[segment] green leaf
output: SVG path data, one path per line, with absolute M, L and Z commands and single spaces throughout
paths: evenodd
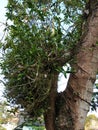
M 98 41 L 97 40 L 96 45 L 98 45 Z

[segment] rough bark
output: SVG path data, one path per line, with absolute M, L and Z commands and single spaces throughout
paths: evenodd
M 67 88 L 65 92 L 63 94 L 62 92 L 60 97 L 61 97 L 62 103 L 64 105 L 60 105 L 63 106 L 59 108 L 57 112 L 58 113 L 57 120 L 57 129 L 55 130 L 84 130 L 84 125 L 86 116 L 89 109 L 90 103 L 92 97 L 93 87 L 95 80 L 96 74 L 98 71 L 98 45 L 96 45 L 96 42 L 98 42 L 98 7 L 96 3 L 97 2 L 98 4 L 97 0 L 94 0 L 93 3 L 90 0 L 91 11 L 90 15 L 88 17 L 86 27 L 86 31 L 85 36 L 82 37 L 81 44 L 79 44 L 80 48 L 76 56 L 76 62 L 72 67 L 74 68 L 75 72 L 72 74 L 71 74 Z M 60 98 L 58 99 L 60 100 Z
M 48 107 L 49 106 L 46 112 L 45 113 L 44 117 L 46 130 L 56 130 L 55 127 L 55 103 L 57 91 L 57 85 L 58 75 L 52 75 L 50 82 L 51 83 L 48 83 L 51 88 L 49 97 L 48 101 L 49 101 Z

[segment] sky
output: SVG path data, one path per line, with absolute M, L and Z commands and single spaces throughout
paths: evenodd
M 3 23 L 5 23 L 6 19 L 5 15 L 6 11 L 5 5 L 6 7 L 7 3 L 7 0 L 0 0 L 0 40 L 2 36 L 2 32 L 4 27 L 2 24 Z
M 6 10 L 5 6 L 7 5 L 7 0 L 0 0 L 0 42 L 2 38 L 4 33 L 3 31 L 4 29 L 4 24 L 2 24 L 6 22 L 6 17 L 5 16 Z M 4 89 L 4 87 L 2 83 L 0 83 L 0 100 L 2 99 L 1 95 L 2 97 L 2 93 Z M 0 74 L 0 80 L 2 80 L 2 76 Z M 1 58 L 1 54 L 0 52 L 0 56 Z M 0 71 L 1 73 L 1 69 Z

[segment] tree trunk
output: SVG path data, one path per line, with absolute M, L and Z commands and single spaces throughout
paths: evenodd
M 58 75 L 52 75 L 51 78 L 50 82 L 47 84 L 51 87 L 50 92 L 50 93 L 48 101 L 49 102 L 48 106 L 49 106 L 46 112 L 45 113 L 44 117 L 46 130 L 56 130 L 55 127 L 55 103 L 57 91 L 57 85 Z
M 76 56 L 76 60 L 74 64 L 71 66 L 73 67 L 75 72 L 71 74 L 67 88 L 65 91 L 66 92 L 61 93 L 58 99 L 62 101 L 60 101 L 57 103 L 61 105 L 61 107 L 57 109 L 57 114 L 56 119 L 57 117 L 57 123 L 56 121 L 57 126 L 56 130 L 84 130 L 84 125 L 86 116 L 89 109 L 90 103 L 92 96 L 93 91 L 93 87 L 95 80 L 96 74 L 98 71 L 98 45 L 96 44 L 98 41 L 98 5 L 96 4 L 97 0 L 92 0 L 94 1 L 89 1 L 91 2 L 90 5 L 91 12 L 87 20 L 85 36 L 82 37 L 81 44 L 79 44 L 80 48 Z

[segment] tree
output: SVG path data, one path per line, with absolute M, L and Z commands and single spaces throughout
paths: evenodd
M 0 102 L 0 124 L 7 124 L 9 117 L 10 117 L 8 113 L 7 114 L 7 110 L 5 110 L 6 108 L 6 103 L 4 102 L 5 103 Z
M 97 66 L 98 58 L 98 48 L 97 44 L 98 40 L 97 35 L 98 34 L 97 29 L 98 20 L 97 15 L 98 15 L 97 6 L 97 0 L 82 0 L 75 0 L 71 1 L 67 0 L 62 2 L 61 0 L 44 2 L 46 1 L 24 0 L 19 1 L 17 0 L 9 0 L 7 7 L 7 14 L 6 12 L 7 19 L 12 21 L 12 25 L 7 25 L 8 34 L 5 41 L 6 43 L 3 47 L 4 52 L 3 56 L 3 61 L 1 65 L 2 72 L 5 76 L 6 95 L 10 102 L 13 103 L 21 104 L 29 114 L 33 117 L 38 117 L 42 114 L 44 114 L 45 120 L 46 129 L 49 130 L 70 130 L 68 129 L 77 130 L 83 130 L 85 118 L 89 107 L 93 89 L 92 88 L 98 68 Z M 66 90 L 62 93 L 57 93 L 57 86 L 58 76 L 60 72 L 64 72 L 65 77 L 67 72 L 70 72 L 71 74 Z M 66 71 L 62 68 L 66 63 L 70 64 L 72 69 Z
M 93 16 L 97 16 L 97 12 L 98 13 L 96 9 L 97 7 L 97 2 L 96 0 L 94 1 L 89 1 L 89 11 L 90 13 L 87 19 L 86 30 L 83 37 L 82 37 L 79 51 L 76 56 L 77 62 L 76 64 L 73 64 L 76 72 L 71 74 L 69 81 L 69 83 L 67 89 L 63 94 L 66 102 L 62 107 L 62 110 L 61 107 L 59 113 L 62 113 L 59 115 L 59 119 L 61 117 L 62 120 L 60 128 L 64 129 L 73 129 L 78 130 L 83 129 L 84 119 L 86 116 L 88 109 L 89 104 L 90 105 L 89 101 L 90 102 L 92 95 L 92 87 L 95 81 L 95 76 L 97 72 L 98 68 L 97 67 L 98 56 L 97 55 L 98 47 L 96 44 L 97 40 L 97 28 L 96 28 L 98 23 L 97 20 L 98 20 L 97 17 L 93 17 Z M 66 116 L 66 117 L 70 117 L 70 120 L 68 120 L 64 117 L 64 112 Z M 63 123 L 67 121 L 67 122 L 67 124 Z
M 85 130 L 89 130 L 96 129 L 98 128 L 97 121 L 98 123 L 98 119 L 95 115 L 91 114 L 92 115 L 87 116 L 85 123 Z
M 5 102 L 0 102 L 0 124 L 7 124 L 13 117 L 14 119 L 14 114 L 12 113 L 11 112 L 8 108 L 10 106 Z M 11 109 L 11 108 L 10 107 L 10 109 Z
M 0 102 L 0 130 L 5 130 L 7 129 L 3 127 L 3 124 L 7 124 L 9 122 L 9 118 L 10 120 L 13 116 L 9 113 L 7 111 L 7 103 L 5 102 Z
M 7 129 L 3 128 L 0 124 L 0 130 L 5 130 Z

